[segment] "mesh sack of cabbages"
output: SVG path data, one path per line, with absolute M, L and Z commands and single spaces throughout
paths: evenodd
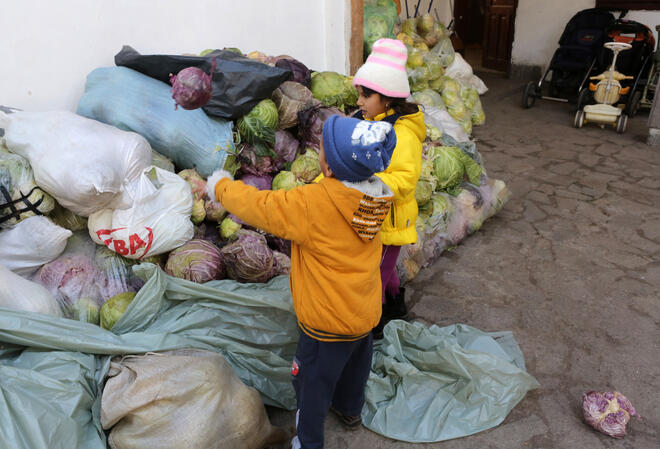
M 502 181 L 488 178 L 482 166 L 482 159 L 473 143 L 456 146 L 424 145 L 421 175 L 416 188 L 416 198 L 419 210 L 416 226 L 418 234 L 418 243 L 403 247 L 397 263 L 397 270 L 403 283 L 413 279 L 421 269 L 436 260 L 443 251 L 460 243 L 465 237 L 479 229 L 484 221 L 501 209 L 509 197 L 510 193 Z
M 398 17 L 396 6 L 392 0 L 364 0 L 364 53 L 366 58 L 372 50 L 373 45 L 378 39 L 385 38 L 394 38 L 393 30 Z

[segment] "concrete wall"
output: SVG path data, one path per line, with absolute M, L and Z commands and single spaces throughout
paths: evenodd
M 521 74 L 529 74 L 530 70 L 523 70 L 527 68 L 536 68 L 538 72 L 546 67 L 558 45 L 558 40 L 566 24 L 575 13 L 583 9 L 595 7 L 595 0 L 556 0 L 550 1 L 528 0 L 519 0 L 516 16 L 515 32 L 512 53 L 512 75 Z M 648 25 L 658 37 L 654 26 L 660 23 L 660 11 L 632 11 L 625 17 Z
M 125 43 L 144 54 L 164 54 L 197 53 L 207 48 L 237 47 L 245 52 L 259 50 L 271 55 L 288 54 L 299 59 L 312 69 L 348 72 L 350 17 L 349 0 L 246 0 L 197 0 L 186 2 L 178 0 L 3 0 L 0 15 L 0 59 L 2 66 L 0 73 L 0 103 L 28 110 L 75 109 L 83 90 L 86 75 L 96 67 L 114 65 L 114 56 Z

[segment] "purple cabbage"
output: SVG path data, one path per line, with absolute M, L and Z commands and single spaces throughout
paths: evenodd
M 274 149 L 275 153 L 277 153 L 277 157 L 275 160 L 275 164 L 277 171 L 281 171 L 284 167 L 286 163 L 292 162 L 296 158 L 300 144 L 300 143 L 290 132 L 283 130 L 277 130 L 275 134 L 276 139 Z
M 616 438 L 621 438 L 626 435 L 626 426 L 631 416 L 638 416 L 635 409 L 627 398 L 622 394 L 618 392 L 602 392 L 590 391 L 583 394 L 582 400 L 582 404 L 585 421 L 597 430 L 609 436 Z
M 274 236 L 270 234 L 266 234 L 266 239 L 268 244 L 272 249 L 280 252 L 285 254 L 290 257 L 291 253 L 291 241 L 278 237 Z
M 36 275 L 35 280 L 42 285 L 65 306 L 70 306 L 77 302 L 80 298 L 85 297 L 95 300 L 100 306 L 102 302 L 100 289 L 108 282 L 97 267 L 93 259 L 82 254 L 72 254 L 62 256 L 42 266 Z
M 220 250 L 212 243 L 204 240 L 197 239 L 189 241 L 180 247 L 171 252 L 168 258 L 165 268 L 166 273 L 175 277 L 188 280 L 199 283 L 204 283 L 216 279 L 223 279 L 225 276 L 225 269 L 222 256 Z
M 311 71 L 301 62 L 289 56 L 283 56 L 278 58 L 276 62 L 275 61 L 275 66 L 283 69 L 290 70 L 293 74 L 293 78 L 290 80 L 292 81 L 300 83 L 309 88 L 311 84 Z
M 272 250 L 268 247 L 265 237 L 259 233 L 247 230 L 241 230 L 236 241 L 225 246 L 221 250 L 222 255 L 226 265 L 228 277 L 243 283 L 262 283 L 268 281 L 273 275 L 274 255 Z
M 335 115 L 346 116 L 338 108 L 321 106 L 317 105 L 303 110 L 298 113 L 299 125 L 299 136 L 304 147 L 310 148 L 314 149 L 317 153 L 320 151 L 320 144 L 322 136 L 323 125 L 330 116 Z
M 272 187 L 272 178 L 270 175 L 266 175 L 258 176 L 250 174 L 246 174 L 239 179 L 244 183 L 255 187 L 259 190 L 270 190 Z
M 239 157 L 241 164 L 241 171 L 245 174 L 251 174 L 257 176 L 267 175 L 276 171 L 277 171 L 273 157 L 269 156 L 263 156 L 257 155 L 257 151 L 254 146 L 248 144 L 244 144 L 240 152 Z
M 189 110 L 196 109 L 205 106 L 211 98 L 212 94 L 212 75 L 215 70 L 217 61 L 214 57 L 209 75 L 204 72 L 204 71 L 197 67 L 189 67 L 182 70 L 176 75 L 170 77 L 172 97 L 175 101 L 175 110 L 180 106 L 184 109 Z
M 291 263 L 290 257 L 283 253 L 277 251 L 273 251 L 274 259 L 272 277 L 280 275 L 290 275 Z

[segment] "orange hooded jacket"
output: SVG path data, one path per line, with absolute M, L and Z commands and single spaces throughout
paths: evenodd
M 250 225 L 292 241 L 290 283 L 294 306 L 300 327 L 310 337 L 324 341 L 353 341 L 364 337 L 378 324 L 381 313 L 381 284 L 379 268 L 382 248 L 380 227 L 389 210 L 393 196 L 388 186 L 375 176 L 359 183 L 342 182 L 334 178 L 323 179 L 320 183 L 301 186 L 288 191 L 260 191 L 239 181 L 220 179 L 215 188 L 216 199 L 229 211 Z

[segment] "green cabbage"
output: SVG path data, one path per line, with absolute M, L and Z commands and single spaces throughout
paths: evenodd
M 320 101 L 326 106 L 332 106 L 337 107 L 343 111 L 345 106 L 352 106 L 356 105 L 358 96 L 357 91 L 352 84 L 352 78 L 346 77 L 338 73 L 329 71 L 312 73 L 311 88 L 313 97 Z
M 205 220 L 206 216 L 205 201 L 204 199 L 200 199 L 193 202 L 191 217 L 191 221 L 195 224 L 199 224 Z
M 442 131 L 441 131 L 436 127 L 432 125 L 428 124 L 426 124 L 426 137 L 432 141 L 436 141 L 441 139 L 443 135 Z
M 442 146 L 433 148 L 429 155 L 430 158 L 433 162 L 434 173 L 438 182 L 436 186 L 436 190 L 445 190 L 454 188 L 460 184 L 466 175 L 470 182 L 475 185 L 479 185 L 482 169 L 474 160 L 464 153 L 457 147 L 452 147 Z
M 429 79 L 437 79 L 444 75 L 444 69 L 440 57 L 436 54 L 432 52 L 426 52 L 423 56 L 424 63 L 429 71 Z
M 452 204 L 444 193 L 434 193 L 428 204 L 430 205 L 430 213 L 426 221 L 429 227 L 440 232 L 446 232 L 454 209 Z
M 433 192 L 433 188 L 430 182 L 425 180 L 418 180 L 415 192 L 415 198 L 418 204 L 418 206 L 422 206 L 428 202 L 431 198 Z
M 422 161 L 420 179 L 429 182 L 432 187 L 432 191 L 436 189 L 437 182 L 437 178 L 435 176 L 433 172 L 433 160 L 423 158 Z
M 171 172 L 175 172 L 175 167 L 173 163 L 170 159 L 152 149 L 152 165 L 167 171 Z
M 423 58 L 424 53 L 420 50 L 413 47 L 408 49 L 408 56 L 406 64 L 407 68 L 414 69 L 424 66 L 424 56 Z
M 126 310 L 137 294 L 134 292 L 124 292 L 126 293 L 121 293 L 112 297 L 105 302 L 101 308 L 100 313 L 100 324 L 102 328 L 110 330 L 120 318 Z
M 419 206 L 418 211 L 418 216 L 424 220 L 429 218 L 431 215 L 433 211 L 433 203 L 432 201 L 428 201 L 423 205 Z
M 71 309 L 74 321 L 76 320 L 93 324 L 99 324 L 100 310 L 99 305 L 93 299 L 86 297 L 82 297 L 72 305 Z
M 429 88 L 435 90 L 433 91 L 441 92 L 444 86 L 444 81 L 443 76 L 437 77 L 439 78 L 429 80 L 428 82 Z
M 305 183 L 301 181 L 298 181 L 293 173 L 289 171 L 280 171 L 273 179 L 272 190 L 278 190 L 282 189 L 286 190 L 290 190 Z
M 471 113 L 471 117 L 473 125 L 481 125 L 485 122 L 486 118 L 480 99 L 478 99 L 474 106 Z
M 273 145 L 275 142 L 275 130 L 278 126 L 279 120 L 277 107 L 271 99 L 264 99 L 257 104 L 248 114 L 238 119 L 237 125 L 240 135 L 244 141 L 254 145 L 266 143 Z
M 401 24 L 401 30 L 402 32 L 410 35 L 411 34 L 416 34 L 417 32 L 417 19 L 415 18 L 411 18 L 404 20 Z
M 475 106 L 478 101 L 479 103 L 479 94 L 476 88 L 463 86 L 460 91 L 460 94 L 467 109 L 472 110 Z
M 451 65 L 455 58 L 455 52 L 453 46 L 449 37 L 443 37 L 431 50 L 440 57 L 441 63 L 445 68 Z
M 435 91 L 431 89 L 426 89 L 421 91 L 415 92 L 412 95 L 413 100 L 418 104 L 425 106 L 431 106 L 440 108 L 445 109 L 444 103 L 442 99 L 442 96 Z
M 227 217 L 222 220 L 219 226 L 220 236 L 221 234 L 222 239 L 227 240 L 231 240 L 236 238 L 238 232 L 242 227 L 242 225 L 235 221 L 231 217 Z
M 303 154 L 298 156 L 291 165 L 290 171 L 295 176 L 297 180 L 307 183 L 312 182 L 321 172 L 319 156 L 314 150 L 309 150 Z

